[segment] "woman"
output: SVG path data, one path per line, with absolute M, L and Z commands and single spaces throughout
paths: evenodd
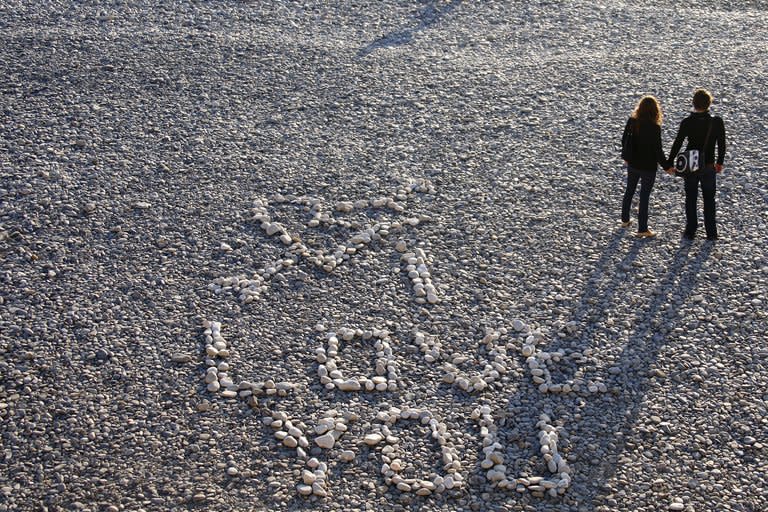
M 627 184 L 622 206 L 622 227 L 627 227 L 631 224 L 629 214 L 632 201 L 638 182 L 640 182 L 640 191 L 637 236 L 643 238 L 657 236 L 648 227 L 648 215 L 649 199 L 656 177 L 657 165 L 666 166 L 667 160 L 662 149 L 661 136 L 662 113 L 658 100 L 652 96 L 644 96 L 640 100 L 625 127 L 622 139 L 622 155 L 627 165 Z

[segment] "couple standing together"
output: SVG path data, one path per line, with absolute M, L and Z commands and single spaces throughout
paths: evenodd
M 661 138 L 662 113 L 658 100 L 651 95 L 641 98 L 625 127 L 622 139 L 622 155 L 627 165 L 627 185 L 622 204 L 622 227 L 630 226 L 630 209 L 635 190 L 640 182 L 640 194 L 637 237 L 652 237 L 657 234 L 648 228 L 648 211 L 649 199 L 656 177 L 658 164 L 669 174 L 678 174 L 684 177 L 686 225 L 682 238 L 693 240 L 698 224 L 697 211 L 698 189 L 701 188 L 703 199 L 704 222 L 707 240 L 718 239 L 715 210 L 716 175 L 722 172 L 725 153 L 725 130 L 722 118 L 710 115 L 709 108 L 714 98 L 706 89 L 696 89 L 693 98 L 693 112 L 681 122 L 668 158 L 663 154 Z M 680 149 L 687 138 L 687 150 L 698 150 L 700 154 L 699 171 L 679 173 L 673 164 Z M 715 159 L 715 145 L 717 145 L 717 156 Z

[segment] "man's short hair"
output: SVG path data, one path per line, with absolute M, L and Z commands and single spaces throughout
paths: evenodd
M 713 97 L 711 93 L 705 89 L 701 88 L 694 91 L 693 101 L 693 105 L 695 109 L 700 110 L 707 110 L 710 106 L 713 100 Z

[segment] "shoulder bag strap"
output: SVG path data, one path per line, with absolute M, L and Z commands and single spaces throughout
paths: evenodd
M 707 133 L 704 142 L 702 150 L 702 159 L 703 163 L 702 168 L 706 163 L 706 152 L 707 146 L 712 130 L 712 125 L 714 121 L 714 116 L 710 116 Z

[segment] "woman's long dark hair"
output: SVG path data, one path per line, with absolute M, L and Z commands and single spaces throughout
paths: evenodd
M 639 121 L 649 121 L 661 126 L 663 117 L 660 105 L 657 99 L 654 96 L 648 95 L 641 98 L 632 114 L 632 118 Z

